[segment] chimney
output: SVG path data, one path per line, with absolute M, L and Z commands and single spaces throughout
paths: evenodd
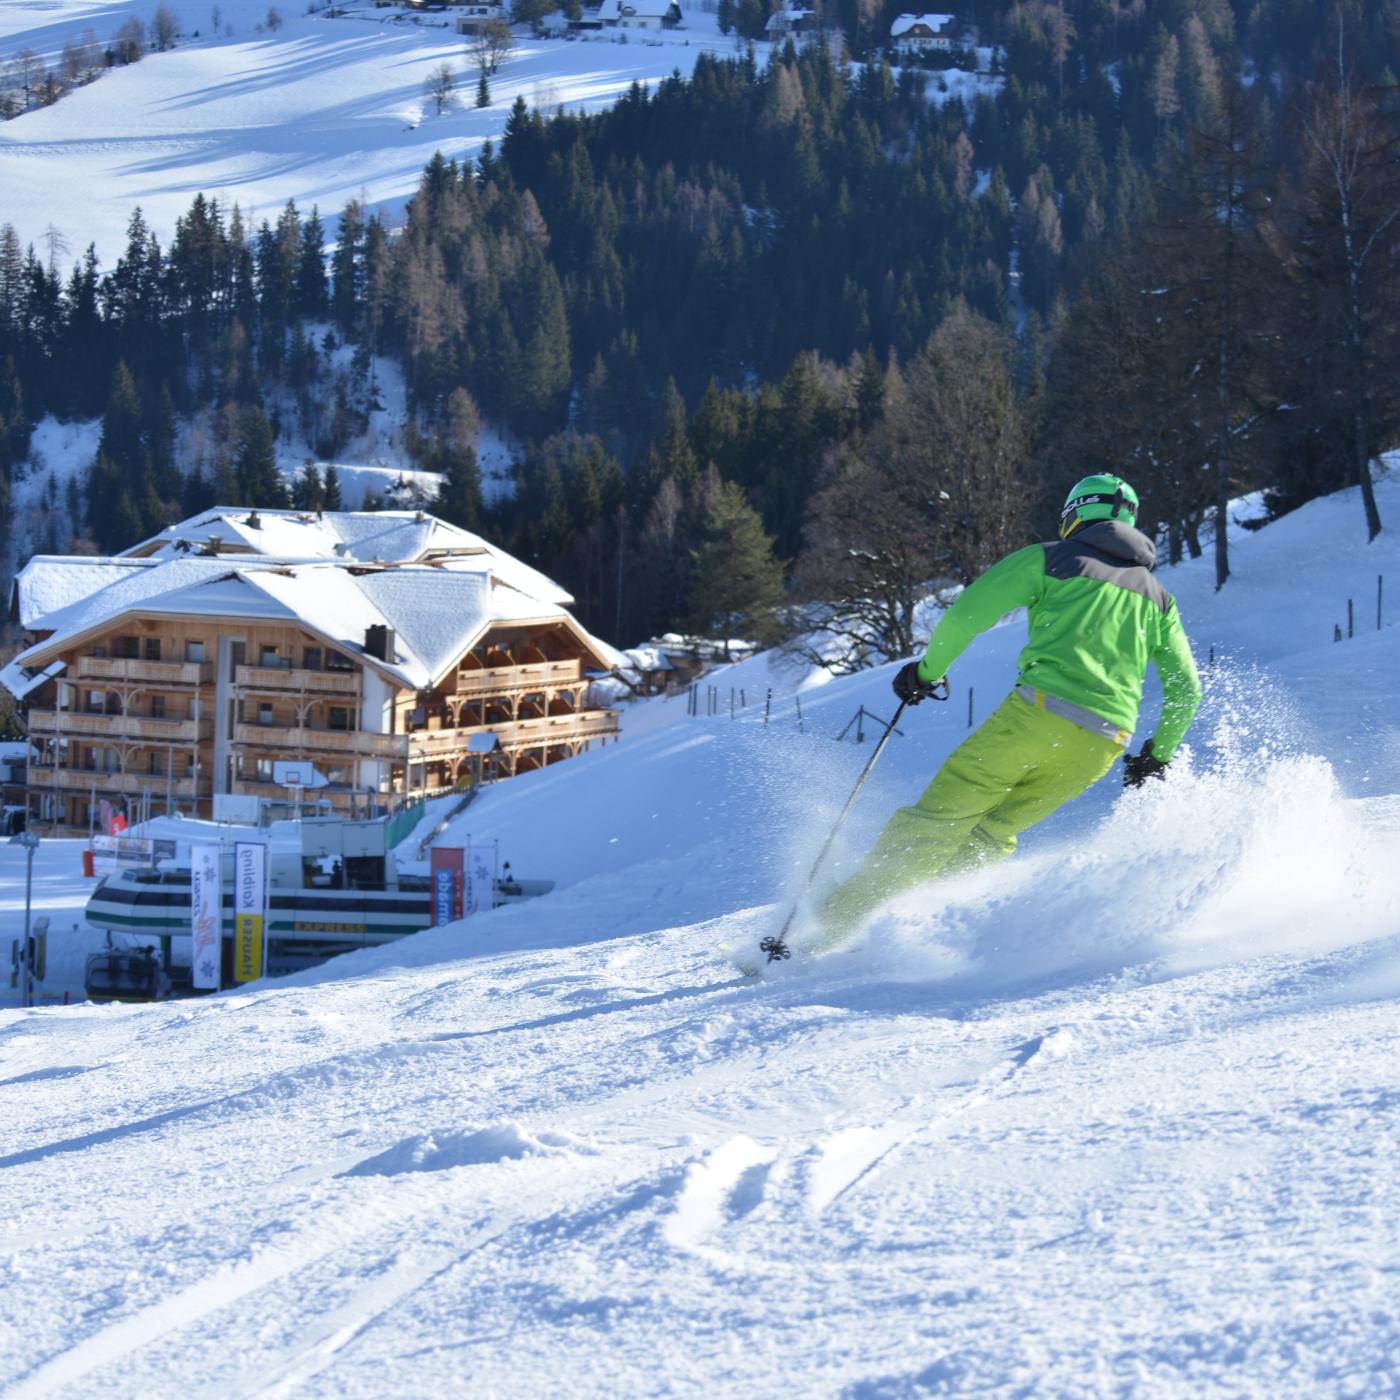
M 256 529 L 261 529 L 261 521 L 257 510 L 255 509 L 250 512 L 245 523 L 249 528 Z
M 383 661 L 392 663 L 394 659 L 396 635 L 393 629 L 383 624 L 373 624 L 366 628 L 364 649 L 367 654 Z
M 222 537 L 217 534 L 211 534 L 207 538 L 201 551 L 204 556 L 215 556 L 219 554 L 222 546 Z

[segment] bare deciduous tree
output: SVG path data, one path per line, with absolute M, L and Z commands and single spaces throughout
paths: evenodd
M 455 105 L 455 79 L 451 67 L 445 62 L 434 67 L 425 78 L 423 87 L 424 95 L 433 103 L 435 115 L 441 116 L 444 112 Z
M 502 19 L 491 19 L 481 26 L 466 48 L 470 58 L 485 74 L 494 75 L 513 47 L 513 36 L 509 24 Z
M 159 52 L 167 51 L 174 46 L 178 30 L 178 24 L 174 13 L 167 4 L 163 3 L 157 6 L 151 22 L 151 38 L 154 49 Z
M 1353 482 L 1360 488 L 1369 539 L 1382 530 L 1369 464 L 1400 410 L 1391 387 L 1400 353 L 1395 286 L 1400 216 L 1400 126 L 1374 90 L 1363 85 L 1345 50 L 1340 15 L 1336 56 L 1329 73 L 1312 85 L 1302 117 L 1304 160 L 1295 199 L 1298 216 L 1291 241 L 1291 264 L 1298 281 L 1310 287 L 1316 314 L 1311 320 L 1311 339 L 1318 350 L 1317 371 L 1328 376 L 1343 407 Z
M 137 62 L 144 52 L 146 40 L 145 26 L 139 18 L 130 15 L 119 27 L 116 33 L 113 46 L 114 55 L 117 62 L 124 65 Z

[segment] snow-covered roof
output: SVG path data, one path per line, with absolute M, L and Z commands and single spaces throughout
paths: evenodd
M 784 32 L 801 23 L 805 23 L 814 19 L 814 11 L 800 4 L 780 7 L 770 15 L 765 25 L 766 32 Z
M 17 694 L 42 682 L 41 669 L 78 638 L 126 614 L 279 619 L 299 623 L 345 652 L 381 669 L 407 687 L 425 688 L 437 682 L 490 627 L 505 622 L 559 622 L 570 628 L 594 659 L 610 665 L 615 652 L 583 630 L 561 605 L 533 597 L 496 578 L 490 560 L 480 559 L 474 571 L 458 560 L 453 567 L 414 565 L 367 566 L 343 561 L 284 562 L 247 556 L 174 558 L 132 573 L 41 620 L 53 635 L 15 658 L 0 674 L 0 681 Z M 366 632 L 376 625 L 393 629 L 394 655 L 380 659 L 366 650 Z
M 219 506 L 171 526 L 125 551 L 119 558 L 179 558 L 216 545 L 221 555 L 236 557 L 249 554 L 287 561 L 333 559 L 388 563 L 413 563 L 431 559 L 476 561 L 470 567 L 479 567 L 484 555 L 495 577 L 536 598 L 566 606 L 574 600 L 559 584 L 475 534 L 421 511 L 333 512 L 284 511 Z
M 681 11 L 677 0 L 604 0 L 597 12 L 597 17 L 605 21 L 615 21 L 624 16 L 665 19 L 671 15 L 673 11 Z
M 656 645 L 643 645 L 627 649 L 622 653 L 625 669 L 634 669 L 638 671 L 670 671 L 676 669 L 668 654 Z
M 892 38 L 900 38 L 917 26 L 926 26 L 936 34 L 940 34 L 947 28 L 956 25 L 956 16 L 948 14 L 900 14 L 891 25 L 890 33 Z
M 69 556 L 35 555 L 15 577 L 11 586 L 11 613 L 25 630 L 34 630 L 39 619 L 90 596 L 139 570 L 150 568 L 149 561 L 136 559 Z

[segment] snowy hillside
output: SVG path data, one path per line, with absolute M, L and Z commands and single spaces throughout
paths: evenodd
M 265 27 L 269 5 L 249 1 L 173 0 L 184 33 L 176 48 L 112 70 L 53 105 L 0 124 L 0 217 L 36 246 L 52 224 L 76 253 L 93 241 L 106 269 L 122 251 L 131 210 L 138 205 L 164 243 L 197 191 L 241 206 L 246 217 L 273 219 L 289 198 L 305 209 L 317 204 L 331 228 L 347 199 L 358 198 L 388 214 L 402 207 L 434 151 L 473 160 L 487 139 L 498 139 L 517 95 L 541 109 L 607 106 L 635 82 L 653 84 L 677 70 L 687 75 L 703 48 L 734 49 L 699 3 L 688 7 L 685 28 L 644 38 L 612 31 L 574 40 L 520 38 L 492 81 L 490 107 L 473 107 L 475 74 L 449 13 L 412 16 L 362 0 L 336 6 L 338 16 L 308 15 L 304 4 L 284 5 L 279 29 Z M 0 9 L 0 59 L 27 47 L 52 59 L 88 26 L 105 45 L 128 15 L 148 22 L 155 5 L 139 0 L 8 0 Z M 444 61 L 456 69 L 460 103 L 439 117 L 423 91 L 425 77 Z
M 0 1012 L 0 1209 L 0 1387 L 8 1394 L 821 1394 L 1364 1395 L 1400 1388 L 1396 1195 L 1400 1140 L 1400 704 L 1395 697 L 1400 606 L 1375 630 L 1376 575 L 1400 590 L 1400 534 L 1365 545 L 1355 496 L 1343 492 L 1238 541 L 1231 583 L 1216 595 L 1207 560 L 1165 572 L 1206 669 L 1207 704 L 1170 781 L 1124 797 L 1115 776 L 1030 838 L 1013 864 L 912 896 L 849 949 L 754 987 L 733 980 L 714 943 L 769 924 L 870 749 L 835 737 L 860 704 L 887 715 L 889 669 L 803 691 L 801 732 L 790 697 L 739 714 L 649 723 L 621 745 L 491 789 L 443 840 L 495 837 L 519 874 L 557 879 L 556 894 L 289 979 L 193 1004 Z M 1007 622 L 955 668 L 953 702 L 912 712 L 861 801 L 846 850 L 862 850 L 891 806 L 916 794 L 940 758 L 987 712 L 1009 685 L 1025 626 Z M 73 848 L 45 843 L 40 894 L 57 913 Z M 0 878 L 13 923 L 19 852 L 0 844 Z M 1400 481 L 1378 486 L 1383 517 L 1400 520 Z M 1351 597 L 1358 635 L 1332 642 Z

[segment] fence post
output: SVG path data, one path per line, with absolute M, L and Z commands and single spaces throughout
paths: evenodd
M 857 712 L 857 732 L 856 739 L 857 743 L 864 743 L 863 722 L 866 712 L 863 704 Z
M 795 694 L 794 697 L 796 707 L 796 711 L 799 725 L 799 733 L 805 732 L 804 724 L 800 702 L 800 696 Z
M 730 717 L 732 721 L 735 717 L 736 706 L 735 703 L 735 690 L 731 685 L 730 690 Z
M 1354 635 L 1354 607 L 1353 600 L 1349 597 L 1347 612 L 1348 619 L 1347 630 L 1347 635 L 1350 640 Z
M 1342 639 L 1342 630 L 1340 624 L 1334 624 L 1334 643 L 1340 642 Z
M 740 687 L 739 696 L 739 706 L 741 710 L 746 707 L 746 694 L 744 689 Z
M 970 686 L 968 696 L 968 709 L 967 728 L 972 729 L 974 720 L 974 688 Z
M 766 694 L 764 718 L 764 725 L 767 726 L 770 720 L 772 696 L 772 689 L 769 687 Z
M 1213 667 L 1215 663 L 1215 648 L 1213 643 L 1209 650 L 1209 655 L 1208 666 Z
M 1378 575 L 1377 584 L 1377 593 L 1376 626 L 1379 632 L 1382 628 L 1383 575 Z

